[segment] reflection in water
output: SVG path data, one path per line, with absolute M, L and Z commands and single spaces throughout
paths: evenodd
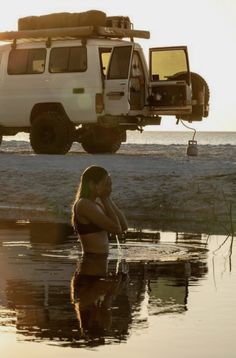
M 0 226 L 0 324 L 7 332 L 10 327 L 15 327 L 20 339 L 35 341 L 50 341 L 54 344 L 73 347 L 90 346 L 126 341 L 132 332 L 148 327 L 148 316 L 160 314 L 181 314 L 188 309 L 188 286 L 194 284 L 208 272 L 204 257 L 199 256 L 196 247 L 194 258 L 175 259 L 175 256 L 168 253 L 168 260 L 162 261 L 148 260 L 145 251 L 149 252 L 154 249 L 154 245 L 148 248 L 148 242 L 142 247 L 144 260 L 140 260 L 140 247 L 134 251 L 135 243 L 127 241 L 123 249 L 124 254 L 122 259 L 116 259 L 117 249 L 113 249 L 113 254 L 108 256 L 90 254 L 82 256 L 76 240 L 70 236 L 71 232 L 67 229 L 59 230 L 57 225 L 49 224 L 42 225 L 25 224 L 9 226 L 9 224 Z M 154 250 L 158 251 L 159 237 Z M 179 247 L 175 246 L 174 253 L 178 251 Z M 129 254 L 130 250 L 134 253 L 132 258 Z M 164 254 L 165 247 L 160 251 Z M 137 250 L 139 254 L 135 257 Z
M 80 326 L 81 335 L 88 341 L 94 338 L 99 338 L 99 343 L 104 342 L 105 337 L 113 337 L 117 340 L 124 340 L 128 332 L 128 327 L 131 320 L 131 308 L 127 296 L 128 271 L 121 264 L 121 271 L 114 271 L 115 260 L 109 263 L 113 265 L 113 271 L 108 269 L 108 256 L 92 254 L 86 254 L 81 259 L 71 281 L 71 293 L 75 308 L 76 315 Z

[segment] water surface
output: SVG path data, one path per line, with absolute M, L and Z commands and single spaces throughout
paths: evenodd
M 156 357 L 235 357 L 236 344 L 235 340 L 236 324 L 236 294 L 235 251 L 232 247 L 233 241 L 225 236 L 209 236 L 202 234 L 163 232 L 130 232 L 128 236 L 120 240 L 120 251 L 113 239 L 108 258 L 100 256 L 82 256 L 80 247 L 70 228 L 64 225 L 45 223 L 18 223 L 0 222 L 0 348 L 6 358 L 25 356 L 78 357 L 103 356 Z

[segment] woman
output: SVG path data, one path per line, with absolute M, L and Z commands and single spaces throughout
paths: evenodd
M 75 230 L 79 235 L 83 251 L 85 253 L 108 254 L 109 247 L 108 240 L 108 233 L 119 234 L 127 230 L 127 222 L 125 217 L 121 210 L 116 205 L 110 197 L 112 190 L 112 184 L 111 179 L 108 173 L 104 168 L 97 166 L 90 166 L 82 174 L 79 187 L 72 210 L 72 223 Z

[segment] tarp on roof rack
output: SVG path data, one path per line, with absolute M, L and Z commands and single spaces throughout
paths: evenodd
M 61 13 L 55 13 L 38 16 L 31 16 L 20 18 L 18 20 L 18 31 L 27 30 L 49 29 L 51 28 L 66 28 L 70 27 L 91 26 L 106 26 L 106 19 L 107 21 L 106 13 L 98 10 L 91 10 L 86 12 L 74 13 L 65 12 Z

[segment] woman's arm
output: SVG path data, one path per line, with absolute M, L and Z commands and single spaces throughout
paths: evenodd
M 122 231 L 122 232 L 127 230 L 128 229 L 128 225 L 127 220 L 123 212 L 120 210 L 112 199 L 113 198 L 109 197 L 110 203 L 111 207 L 112 205 L 113 210 L 118 218 L 119 220 Z
M 110 215 L 114 216 L 114 219 L 116 216 L 116 223 L 118 219 L 122 232 L 127 230 L 128 226 L 126 218 L 122 211 L 119 209 L 110 196 L 112 191 L 112 182 L 110 176 L 108 176 L 106 185 L 105 189 L 100 197 L 100 199 L 103 205 L 105 210 L 107 213 L 109 217 L 111 217 Z
M 109 203 L 105 206 L 103 202 L 103 206 L 104 205 L 106 213 L 103 213 L 98 207 L 95 203 L 87 199 L 81 199 L 77 205 L 77 207 L 76 214 L 78 218 L 80 216 L 85 218 L 90 222 L 91 222 L 95 224 L 102 229 L 111 233 L 118 234 L 122 233 L 122 229 L 119 220 L 117 216 L 112 208 Z
M 121 227 L 121 232 L 123 232 L 127 230 L 128 226 L 125 216 L 122 212 L 116 205 L 109 196 L 104 198 L 101 198 L 101 201 L 103 205 L 105 211 L 108 217 L 110 217 L 114 222 L 119 223 L 120 229 Z

